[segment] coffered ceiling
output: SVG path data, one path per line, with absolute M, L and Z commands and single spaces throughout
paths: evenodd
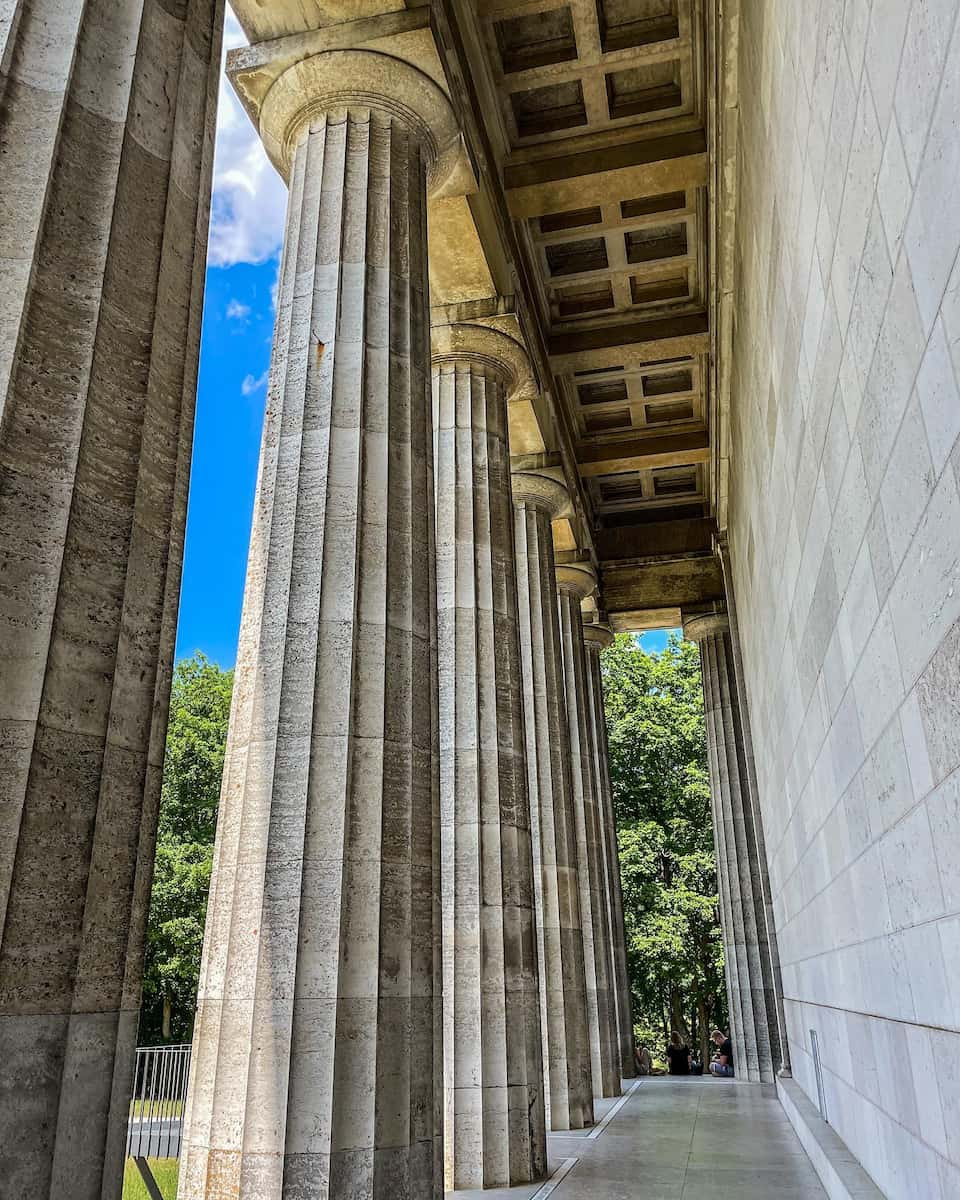
M 263 37 L 298 26 L 307 37 L 282 52 L 293 56 L 348 42 L 405 58 L 445 83 L 461 123 L 476 190 L 432 204 L 430 215 L 432 299 L 444 319 L 503 320 L 513 311 L 541 383 L 542 404 L 511 416 L 511 437 L 522 456 L 564 474 L 575 495 L 568 529 L 559 545 L 597 560 L 610 608 L 665 611 L 722 597 L 718 563 L 713 552 L 718 486 L 716 208 L 712 191 L 717 174 L 717 0 L 434 0 L 430 5 L 390 0 L 335 0 L 319 19 L 305 12 L 306 0 L 280 0 L 268 31 L 260 0 L 235 0 L 240 21 Z M 277 58 L 277 42 L 263 42 L 264 51 L 235 52 L 247 65 L 247 86 L 264 86 L 263 60 Z

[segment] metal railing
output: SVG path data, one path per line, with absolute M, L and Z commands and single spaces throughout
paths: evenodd
M 149 1158 L 178 1158 L 180 1154 L 182 1122 L 188 1082 L 191 1046 L 178 1045 L 137 1048 L 133 1092 L 129 1116 L 126 1155 L 138 1160 Z

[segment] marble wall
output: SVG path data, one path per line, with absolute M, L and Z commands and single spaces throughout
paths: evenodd
M 960 351 L 960 204 L 960 6 L 953 0 L 830 0 L 811 6 L 790 0 L 744 0 L 741 7 L 740 161 L 729 537 L 781 959 L 793 1071 L 803 1089 L 817 1100 L 810 1030 L 818 1034 L 829 1119 L 884 1192 L 895 1200 L 960 1196 Z

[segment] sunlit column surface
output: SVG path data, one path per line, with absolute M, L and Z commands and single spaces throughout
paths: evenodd
M 501 1187 L 538 1179 L 546 1170 L 542 1056 L 534 911 L 533 868 L 524 735 L 515 554 L 507 427 L 507 400 L 530 374 L 522 348 L 504 334 L 480 326 L 454 325 L 433 330 L 433 386 L 436 439 L 442 851 L 444 1046 L 447 1185 L 459 1188 Z
M 0 651 L 0 1192 L 6 1200 L 117 1200 L 120 1191 L 177 610 L 191 447 L 223 11 L 222 0 L 191 0 L 173 5 L 151 0 L 7 0 L 0 6 Z
M 687 617 L 683 623 L 684 636 L 700 645 L 716 856 L 731 1030 L 736 1076 L 753 1081 L 771 1081 L 782 1062 L 779 1050 L 776 986 L 772 974 L 767 924 L 764 913 L 755 809 L 751 797 L 745 718 L 738 695 L 729 620 L 723 613 Z
M 523 693 L 534 862 L 535 893 L 548 1128 L 559 1130 L 581 1128 L 593 1122 L 593 1099 L 586 1000 L 569 733 L 564 692 L 551 521 L 569 502 L 565 487 L 552 478 L 522 471 L 513 475 Z
M 603 623 L 588 622 L 584 624 L 584 637 L 587 656 L 587 679 L 596 761 L 598 796 L 598 809 L 604 865 L 606 907 L 611 943 L 620 1069 L 623 1078 L 632 1078 L 635 1072 L 632 1007 L 627 965 L 624 918 L 616 822 L 614 816 L 600 658 L 601 650 L 613 643 L 613 632 Z
M 602 825 L 598 802 L 597 767 L 587 661 L 580 603 L 596 589 L 596 576 L 587 564 L 557 566 L 561 639 L 573 772 L 574 809 L 578 854 L 580 903 L 583 937 L 593 1090 L 595 1096 L 608 1097 L 620 1095 L 620 1068 L 612 949 L 608 913 Z
M 426 200 L 439 150 L 455 133 L 449 104 L 436 85 L 412 68 L 377 54 L 347 51 L 316 55 L 286 70 L 268 92 L 259 117 L 266 146 L 289 179 L 290 193 L 271 372 L 200 988 L 179 1200 L 435 1197 L 440 1190 L 433 981 L 438 803 L 432 429 L 429 383 Z

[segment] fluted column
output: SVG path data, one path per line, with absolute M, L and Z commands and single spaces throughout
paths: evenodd
M 551 521 L 569 502 L 566 490 L 559 482 L 539 474 L 520 472 L 513 475 L 523 691 L 533 852 L 547 1126 L 555 1131 L 582 1128 L 593 1123 L 593 1095 L 589 1044 L 569 734 L 564 691 Z
M 0 4 L 0 567 L 0 1191 L 6 1200 L 115 1200 L 119 1198 L 177 612 L 193 422 L 223 10 L 222 0 L 32 0 Z
M 558 565 L 559 610 L 567 711 L 573 767 L 574 807 L 578 852 L 580 904 L 583 935 L 593 1090 L 595 1096 L 610 1097 L 620 1095 L 620 1067 L 610 930 L 607 916 L 603 840 L 597 794 L 596 761 L 586 655 L 580 603 L 596 589 L 596 577 L 589 565 Z
M 411 67 L 369 52 L 341 51 L 318 55 L 289 68 L 271 87 L 260 113 L 261 133 L 290 186 L 276 328 L 200 985 L 179 1200 L 280 1200 L 408 1197 L 429 1200 L 439 1195 L 434 1012 L 434 889 L 438 810 L 432 437 L 429 393 L 426 200 L 438 146 L 455 135 L 449 104 L 436 85 Z
M 446 1186 L 458 1188 L 502 1187 L 537 1180 L 546 1170 L 542 1056 L 534 919 L 533 870 L 523 717 L 516 574 L 507 429 L 507 400 L 530 374 L 522 348 L 506 335 L 480 326 L 456 325 L 433 330 L 433 382 L 437 471 L 437 564 L 440 698 Z
M 584 636 L 587 659 L 587 678 L 596 762 L 598 794 L 598 811 L 601 826 L 606 895 L 606 911 L 610 933 L 620 1070 L 622 1079 L 635 1076 L 634 1041 L 631 994 L 628 976 L 621 880 L 616 822 L 614 816 L 600 658 L 601 650 L 613 642 L 613 634 L 609 627 L 601 623 L 584 623 Z
M 769 965 L 770 958 L 760 878 L 761 867 L 750 792 L 748 746 L 738 694 L 728 615 L 710 614 L 684 618 L 684 636 L 699 643 L 700 651 L 720 903 L 735 1070 L 739 1079 L 772 1081 L 779 1062 L 774 1063 L 773 1046 L 776 1042 L 776 995 Z

